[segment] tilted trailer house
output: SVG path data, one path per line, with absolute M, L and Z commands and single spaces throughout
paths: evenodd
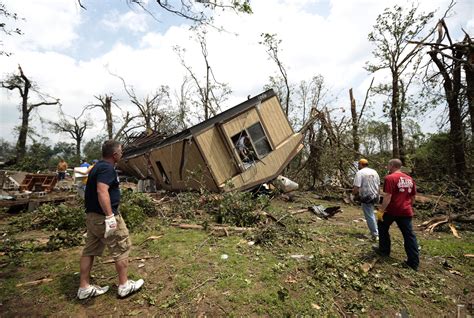
M 303 136 L 301 132 L 294 132 L 273 90 L 269 90 L 177 134 L 161 140 L 153 134 L 135 140 L 124 146 L 123 157 L 117 166 L 123 172 L 141 179 L 154 179 L 158 188 L 174 191 L 205 188 L 214 192 L 223 192 L 233 190 L 246 190 L 276 178 L 301 149 Z

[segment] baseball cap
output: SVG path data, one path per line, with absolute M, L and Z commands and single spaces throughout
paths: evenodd
M 360 164 L 367 165 L 368 164 L 368 160 L 363 158 L 364 159 L 360 159 L 359 162 Z

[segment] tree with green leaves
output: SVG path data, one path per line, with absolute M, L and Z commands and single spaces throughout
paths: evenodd
M 406 88 L 403 82 L 403 76 L 412 65 L 420 62 L 422 60 L 416 58 L 423 47 L 411 44 L 410 41 L 418 40 L 424 31 L 427 24 L 432 18 L 434 13 L 418 13 L 418 8 L 414 6 L 407 10 L 397 4 L 392 8 L 386 8 L 383 13 L 378 16 L 372 32 L 369 33 L 368 39 L 375 47 L 372 53 L 375 60 L 372 62 L 367 62 L 366 67 L 368 71 L 373 73 L 385 69 L 390 71 L 391 79 L 391 83 L 386 86 L 390 89 L 391 100 L 389 110 L 389 115 L 391 120 L 392 138 L 392 157 L 399 158 L 404 162 L 404 152 L 402 122 L 402 114 L 409 105 L 402 105 L 401 97 L 402 93 L 406 95 Z

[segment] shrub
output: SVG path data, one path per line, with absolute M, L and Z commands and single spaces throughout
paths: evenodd
M 128 204 L 140 207 L 143 211 L 144 214 L 148 216 L 156 216 L 157 214 L 156 206 L 153 202 L 150 197 L 143 193 L 134 192 L 130 191 L 123 192 L 121 202 L 123 203 L 128 203 Z
M 251 192 L 228 192 L 221 195 L 214 195 L 206 202 L 205 206 L 210 213 L 214 215 L 216 222 L 221 223 L 232 224 L 238 226 L 253 226 L 261 220 L 261 216 L 254 212 L 265 208 L 269 203 L 269 198 L 266 196 L 260 196 L 255 199 Z
M 60 232 L 50 236 L 47 244 L 45 248 L 47 251 L 51 251 L 58 250 L 62 248 L 74 247 L 82 244 L 83 238 L 81 232 L 76 231 L 74 232 Z
M 130 202 L 125 202 L 120 205 L 120 213 L 122 216 L 125 222 L 130 230 L 137 228 L 141 225 L 142 225 L 146 218 L 146 215 L 144 211 L 141 207 Z
M 37 210 L 23 214 L 10 223 L 13 226 L 20 230 L 41 229 L 56 230 L 77 231 L 85 229 L 85 214 L 82 206 L 72 206 L 64 204 L 57 205 L 49 204 L 42 204 Z

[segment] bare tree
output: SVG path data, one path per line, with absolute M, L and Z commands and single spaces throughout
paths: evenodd
M 279 55 L 280 45 L 282 41 L 277 38 L 276 34 L 262 33 L 261 36 L 264 40 L 259 43 L 265 46 L 270 59 L 274 61 L 277 65 L 280 73 L 285 84 L 286 92 L 286 97 L 284 102 L 285 106 L 285 113 L 287 117 L 289 115 L 290 101 L 290 93 L 291 95 L 290 87 L 286 70 L 281 60 Z
M 209 53 L 207 47 L 207 42 L 206 38 L 207 34 L 206 30 L 202 28 L 195 28 L 195 35 L 201 49 L 201 54 L 204 60 L 205 71 L 204 80 L 200 80 L 196 72 L 185 62 L 184 55 L 184 50 L 178 46 L 174 48 L 183 66 L 187 71 L 195 86 L 200 99 L 199 103 L 202 107 L 204 112 L 204 120 L 216 115 L 220 108 L 221 103 L 225 101 L 231 93 L 231 90 L 226 83 L 222 83 L 217 80 L 209 61 Z
M 144 127 L 148 135 L 153 133 L 164 138 L 177 132 L 176 114 L 171 108 L 171 103 L 168 86 L 163 85 L 151 95 L 146 95 L 143 99 L 137 96 L 133 87 L 126 84 L 125 80 L 120 76 L 112 74 L 121 80 L 125 91 L 129 97 L 132 104 L 136 106 L 138 110 L 138 114 L 133 116 L 128 114 L 128 118 L 129 122 L 136 117 L 142 120 L 133 126 L 122 127 L 122 133 L 126 135 L 135 129 L 140 127 Z
M 354 153 L 354 157 L 355 161 L 358 158 L 360 150 L 359 131 L 360 121 L 364 112 L 368 99 L 370 91 L 374 82 L 374 78 L 373 78 L 368 89 L 367 90 L 363 104 L 359 114 L 357 112 L 356 105 L 356 101 L 353 95 L 352 87 L 349 91 L 350 102 L 351 106 L 352 128 L 352 134 Z
M 181 130 L 187 129 L 188 125 L 188 118 L 187 114 L 190 112 L 189 102 L 191 99 L 192 90 L 191 92 L 191 80 L 189 77 L 185 76 L 180 86 L 179 91 L 174 91 L 174 96 L 176 103 L 178 107 L 178 124 Z
M 9 36 L 14 35 L 21 35 L 22 31 L 18 28 L 12 28 L 7 25 L 7 21 L 9 20 L 11 21 L 15 21 L 20 19 L 16 13 L 12 12 L 1 2 L 0 3 L 0 17 L 2 17 L 1 21 L 0 22 L 0 33 L 2 33 Z M 9 52 L 5 51 L 2 49 L 0 49 L 0 56 L 3 55 L 9 56 L 12 54 Z M 3 47 L 3 41 L 0 40 L 0 48 Z
M 21 98 L 20 110 L 21 112 L 21 124 L 16 147 L 17 149 L 17 161 L 21 160 L 25 156 L 26 150 L 26 143 L 29 127 L 30 118 L 32 111 L 43 105 L 56 105 L 60 103 L 58 98 L 53 101 L 50 100 L 54 98 L 47 95 L 40 93 L 36 87 L 24 73 L 20 65 L 18 67 L 19 75 L 13 74 L 4 81 L 1 82 L 2 87 L 11 90 L 18 90 Z M 31 91 L 33 91 L 42 101 L 35 103 L 31 103 L 29 100 Z M 47 102 L 46 98 L 51 99 Z
M 438 34 L 438 40 L 434 43 L 417 42 L 431 48 L 428 52 L 431 59 L 438 71 L 433 77 L 441 77 L 448 109 L 450 126 L 450 138 L 456 174 L 457 177 L 463 187 L 470 183 L 470 179 L 466 165 L 465 140 L 463 125 L 463 119 L 460 102 L 462 99 L 462 70 L 465 65 L 472 73 L 472 54 L 473 50 L 471 38 L 467 34 L 465 38 L 462 42 L 455 43 L 450 36 L 448 28 L 443 18 L 439 21 L 437 26 Z M 472 104 L 472 99 L 467 92 L 467 99 L 471 98 L 471 106 Z M 466 81 L 471 76 L 467 72 Z
M 117 140 L 121 139 L 123 133 L 127 131 L 127 127 L 138 115 L 133 116 L 128 112 L 122 112 L 122 123 L 120 127 L 116 130 L 114 135 L 114 118 L 112 110 L 113 105 L 121 111 L 120 107 L 117 104 L 113 99 L 112 95 L 105 94 L 105 95 L 94 96 L 99 103 L 97 104 L 91 104 L 86 106 L 86 109 L 92 109 L 97 108 L 101 109 L 104 113 L 105 117 L 105 121 L 108 138 Z
M 59 115 L 60 119 L 56 122 L 52 121 L 47 121 L 51 127 L 52 130 L 56 132 L 68 134 L 76 143 L 76 162 L 79 163 L 81 155 L 81 146 L 83 139 L 84 134 L 87 128 L 93 127 L 92 121 L 89 119 L 81 119 L 83 112 L 77 117 L 66 115 L 61 109 Z
M 229 10 L 238 13 L 252 14 L 252 11 L 249 0 L 178 0 L 156 0 L 158 7 L 174 15 L 191 21 L 197 24 L 204 25 L 214 26 L 211 12 L 218 10 Z M 158 21 L 148 4 L 148 1 L 140 0 L 126 0 L 131 5 L 135 5 L 142 9 Z M 77 0 L 80 7 L 85 10 L 87 10 L 81 0 Z

